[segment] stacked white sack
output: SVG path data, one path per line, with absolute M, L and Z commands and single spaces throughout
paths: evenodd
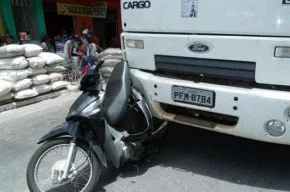
M 61 66 L 64 61 L 64 59 L 57 55 L 53 53 L 48 53 L 42 52 L 42 48 L 40 46 L 32 44 L 17 45 L 13 45 L 9 45 L 0 47 L 0 101 L 3 101 L 11 99 L 14 97 L 16 100 L 21 99 L 25 99 L 37 96 L 37 95 L 64 88 L 68 85 L 68 82 L 62 81 L 63 77 L 62 72 L 67 69 Z
M 12 98 L 13 98 L 13 93 L 12 95 L 11 91 L 13 87 L 13 83 L 9 82 L 10 81 L 0 80 L 0 101 L 3 101 L 8 100 Z
M 11 85 L 11 87 L 8 92 L 4 95 L 0 93 L 0 101 L 8 100 L 12 98 L 13 94 L 9 92 L 11 91 L 19 91 L 26 88 L 30 87 L 32 84 L 31 80 L 26 78 L 30 75 L 30 71 L 24 68 L 27 68 L 28 64 L 27 60 L 22 56 L 19 57 L 5 58 L 0 59 L 0 74 L 1 84 Z M 3 90 L 3 86 L 2 85 L 2 90 L 0 90 L 1 93 Z M 2 81 L 5 80 L 4 82 Z
M 20 56 L 24 55 L 25 49 L 20 45 L 14 44 L 10 44 L 12 45 L 8 45 L 0 47 L 0 58 L 6 58 Z
M 26 88 L 30 87 L 32 84 L 31 80 L 27 79 L 30 73 L 28 69 L 27 70 L 28 65 L 28 61 L 26 59 L 23 55 L 25 54 L 25 48 L 20 45 L 12 44 L 6 46 L 0 47 L 0 81 L 1 79 L 0 85 L 0 101 L 4 101 L 7 100 L 12 99 L 14 95 L 11 91 L 19 91 Z M 4 95 L 2 94 L 5 93 Z
M 43 51 L 42 47 L 38 46 L 40 45 L 32 44 L 25 44 L 21 46 L 24 47 L 25 52 L 24 55 L 29 58 L 30 57 L 34 57 L 38 56 L 41 52 L 42 54 L 42 49 Z
M 106 82 L 108 80 L 111 75 L 112 71 L 113 71 L 115 66 L 122 61 L 123 58 L 121 49 L 115 48 L 109 48 L 105 50 L 98 55 L 98 60 L 104 59 L 104 63 L 101 68 L 100 71 Z
M 51 87 L 49 88 L 54 91 L 57 90 L 65 88 L 69 85 L 69 83 L 65 81 L 63 81 L 63 77 L 62 72 L 66 71 L 67 69 L 61 65 L 64 64 L 65 60 L 64 58 L 56 54 L 44 52 L 39 55 L 39 56 L 43 58 L 47 61 L 45 69 L 47 70 L 49 79 L 50 80 L 50 84 L 47 84 Z
M 28 66 L 27 70 L 29 74 L 28 75 L 29 77 L 20 81 L 16 82 L 13 89 L 14 93 L 14 98 L 18 100 L 21 99 L 25 99 L 34 97 L 38 95 L 40 94 L 32 88 L 33 85 L 35 81 L 38 82 L 46 82 L 37 76 L 40 74 L 43 74 L 47 72 L 43 67 L 45 66 L 46 62 L 45 60 L 37 56 L 42 52 L 42 48 L 40 46 L 33 44 L 25 44 L 21 46 L 24 48 L 24 53 L 25 57 L 27 57 Z
M 56 81 L 62 82 L 63 77 L 62 72 L 66 70 L 67 69 L 62 66 L 60 66 L 64 63 L 64 59 L 58 55 L 53 53 L 46 52 L 42 52 L 37 55 L 37 57 L 28 58 L 28 60 L 32 77 L 33 87 L 32 85 L 32 90 L 40 94 L 48 93 L 49 92 L 57 89 L 53 89 L 53 83 L 58 82 Z M 55 73 L 50 73 L 53 72 Z
M 6 96 L 7 94 L 11 92 L 13 85 L 11 82 L 3 80 L 0 80 L 0 99 L 2 96 Z

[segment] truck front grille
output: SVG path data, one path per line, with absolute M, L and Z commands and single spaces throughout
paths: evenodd
M 197 58 L 181 57 L 171 56 L 155 55 L 155 62 L 157 70 L 161 72 L 172 72 L 180 74 L 194 75 L 204 77 L 210 77 L 226 79 L 231 80 L 241 80 L 246 81 L 255 82 L 255 74 L 256 64 L 255 62 L 237 61 L 228 60 L 206 59 Z

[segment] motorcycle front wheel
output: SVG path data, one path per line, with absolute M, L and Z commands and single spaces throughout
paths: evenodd
M 71 164 L 69 172 L 66 179 L 63 179 L 62 174 L 66 163 L 66 159 L 68 155 L 70 146 L 70 139 L 61 139 L 52 141 L 45 143 L 35 152 L 30 161 L 28 165 L 27 172 L 27 183 L 30 191 L 35 192 L 47 192 L 45 191 L 54 192 L 62 191 L 83 192 L 88 192 L 95 191 L 96 189 L 101 172 L 101 166 L 98 160 L 88 146 L 82 143 L 77 142 L 75 150 L 75 154 Z

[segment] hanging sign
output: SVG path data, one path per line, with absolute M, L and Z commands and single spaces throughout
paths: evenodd
M 107 12 L 107 3 L 105 2 L 101 3 L 96 3 L 92 6 L 85 6 L 73 4 L 57 3 L 57 13 L 60 15 L 79 16 L 82 16 L 98 18 L 106 18 Z

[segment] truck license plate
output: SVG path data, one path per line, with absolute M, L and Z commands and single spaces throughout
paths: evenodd
M 195 105 L 209 107 L 209 108 L 213 108 L 215 105 L 215 92 L 206 90 L 192 88 L 176 86 L 173 86 L 172 89 L 172 97 L 173 101 L 187 103 Z

